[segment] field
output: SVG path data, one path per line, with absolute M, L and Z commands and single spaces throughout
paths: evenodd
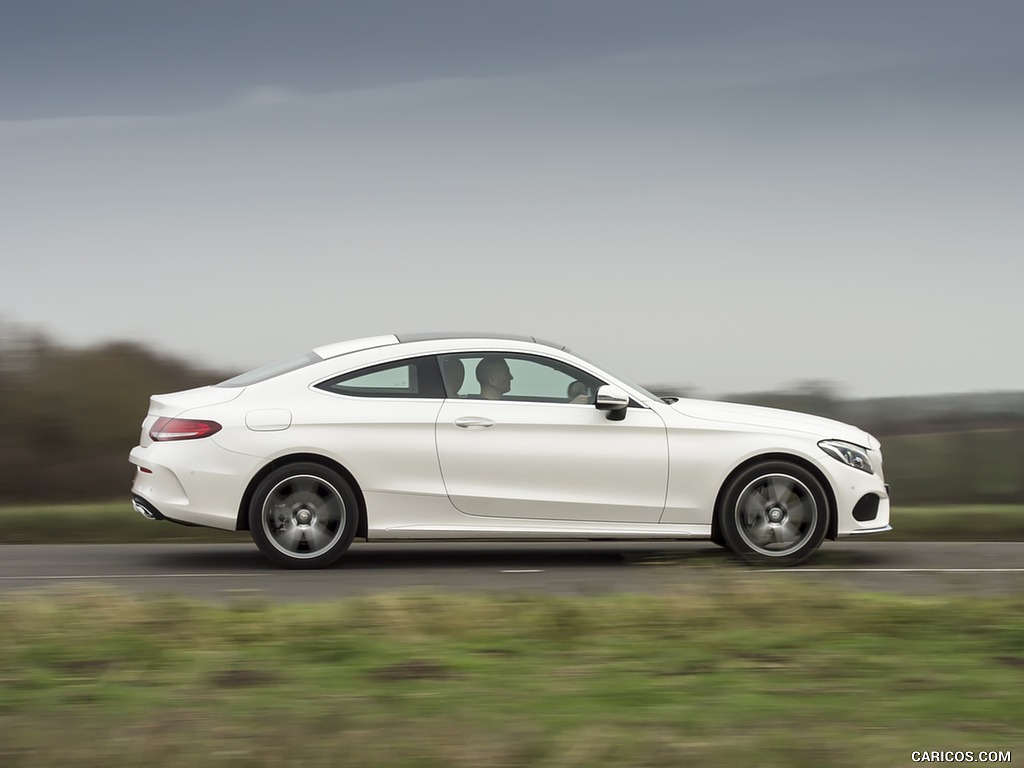
M 607 766 L 904 766 L 914 750 L 1011 750 L 1019 746 L 1024 710 L 1024 598 L 924 598 L 856 593 L 753 574 L 680 586 L 664 595 L 561 598 L 506 593 L 457 595 L 416 591 L 313 604 L 278 604 L 241 593 L 223 605 L 168 595 L 133 596 L 95 586 L 0 594 L 0 765 L 13 768 L 59 765 L 150 766 L 413 766 L 585 768 Z M 2 543 L 67 542 L 245 541 L 248 536 L 145 521 L 124 502 L 104 504 L 0 509 Z M 1018 505 L 895 509 L 895 531 L 877 540 L 1024 540 L 1024 508 Z
M 139 598 L 93 589 L 0 596 L 0 764 L 13 768 L 56 765 L 153 766 L 490 766 L 904 766 L 915 749 L 1019 749 L 1024 702 L 1024 600 L 915 599 L 788 587 L 760 577 L 704 591 L 654 597 L 555 598 L 404 593 L 318 605 L 279 605 L 241 598 L 223 607 L 171 597 Z

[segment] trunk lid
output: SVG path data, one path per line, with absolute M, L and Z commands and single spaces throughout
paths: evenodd
M 200 407 L 205 407 L 225 403 L 235 399 L 243 392 L 245 388 L 219 388 L 212 385 L 198 388 L 171 393 L 151 395 L 148 413 L 142 424 L 140 440 L 140 446 L 145 447 L 153 442 L 149 435 L 150 430 L 157 419 L 164 417 L 173 418 L 179 416 L 189 410 Z

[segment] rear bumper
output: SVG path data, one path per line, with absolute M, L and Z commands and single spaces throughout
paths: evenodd
M 132 505 L 135 510 L 146 519 L 154 521 L 164 521 L 190 527 L 198 527 L 198 524 L 174 519 L 166 516 L 148 501 L 137 495 L 132 494 Z
M 134 447 L 128 460 L 137 467 L 131 491 L 133 507 L 146 518 L 230 530 L 237 530 L 239 506 L 248 481 L 258 469 L 258 459 L 226 451 L 210 440 L 153 443 L 152 445 Z

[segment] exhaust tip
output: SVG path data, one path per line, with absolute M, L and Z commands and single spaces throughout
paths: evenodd
M 132 505 L 135 510 L 146 519 L 156 521 L 163 520 L 164 516 L 147 502 L 139 497 L 132 497 Z

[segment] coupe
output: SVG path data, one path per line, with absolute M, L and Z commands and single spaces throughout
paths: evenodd
M 856 427 L 809 415 L 745 405 L 657 396 L 557 344 L 526 336 L 455 334 L 403 334 L 344 341 L 201 388 L 153 396 L 130 462 L 135 465 L 132 506 L 147 518 L 229 530 L 246 530 L 268 560 L 287 568 L 317 568 L 336 561 L 354 540 L 542 540 L 709 539 L 754 563 L 792 565 L 808 559 L 825 539 L 889 531 L 889 487 L 884 483 L 879 440 Z

